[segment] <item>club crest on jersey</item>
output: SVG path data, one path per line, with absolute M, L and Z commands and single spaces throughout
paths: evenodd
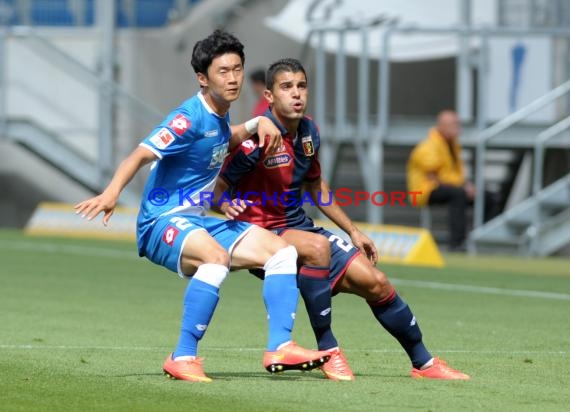
M 162 128 L 154 135 L 149 139 L 152 144 L 158 149 L 163 150 L 175 141 L 175 138 L 169 130 L 165 128 Z
M 190 128 L 191 124 L 190 120 L 188 120 L 185 116 L 181 114 L 178 114 L 170 121 L 169 126 L 178 136 L 181 136 Z
M 301 138 L 302 145 L 304 153 L 307 156 L 313 156 L 315 152 L 313 143 L 311 135 L 309 135 Z
M 291 157 L 288 153 L 283 153 L 285 154 L 278 154 L 271 156 L 267 157 L 263 162 L 264 166 L 267 168 L 272 168 L 283 167 L 288 166 L 291 162 L 292 158 Z
M 221 167 L 224 162 L 225 158 L 229 155 L 228 150 L 229 143 L 225 143 L 218 145 L 214 146 L 212 150 L 212 155 L 210 163 L 207 169 L 212 169 Z

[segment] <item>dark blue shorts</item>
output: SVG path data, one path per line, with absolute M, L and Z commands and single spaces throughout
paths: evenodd
M 290 227 L 271 229 L 272 232 L 280 236 L 288 230 L 300 230 L 323 235 L 329 240 L 331 251 L 331 261 L 329 277 L 329 281 L 332 290 L 347 270 L 352 261 L 360 254 L 360 251 L 349 242 L 327 230 L 321 227 L 308 227 L 304 225 L 300 227 Z M 264 275 L 264 270 L 254 269 L 249 271 L 259 278 L 263 279 Z

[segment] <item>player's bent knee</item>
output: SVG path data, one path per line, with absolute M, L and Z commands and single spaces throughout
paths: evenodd
M 181 259 L 181 266 L 185 273 L 190 273 L 196 270 L 200 265 L 207 264 L 212 264 L 224 266 L 229 267 L 230 262 L 230 258 L 228 254 L 222 247 L 216 249 L 212 249 L 208 251 L 204 251 L 200 256 L 194 256 L 190 254 L 183 252 Z
M 330 264 L 330 256 L 331 252 L 329 240 L 323 236 L 318 235 L 311 237 L 309 242 L 305 246 L 303 251 L 299 253 L 301 256 L 304 262 L 309 262 L 312 264 L 322 265 L 326 265 Z
M 385 274 L 376 268 L 371 268 L 371 276 L 373 280 L 373 284 L 372 284 L 369 292 L 374 296 L 374 299 L 380 300 L 388 296 L 393 292 L 394 288 Z
M 294 246 L 290 245 L 286 247 L 279 250 L 272 256 L 268 259 L 263 268 L 265 271 L 266 276 L 270 275 L 283 274 L 296 274 L 297 270 L 297 252 Z
M 207 254 L 209 255 L 204 259 L 204 263 L 222 265 L 226 267 L 229 267 L 230 263 L 230 257 L 228 253 L 223 249 L 219 249 Z

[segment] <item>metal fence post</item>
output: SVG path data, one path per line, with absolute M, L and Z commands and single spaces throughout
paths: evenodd
M 481 45 L 479 58 L 478 95 L 478 102 L 477 125 L 479 132 L 487 127 L 487 105 L 488 89 L 487 85 L 488 81 L 488 61 L 489 41 L 487 32 L 484 29 L 481 33 Z M 484 172 L 486 144 L 486 139 L 481 139 L 477 142 L 476 157 L 476 167 L 475 192 L 476 192 L 474 204 L 474 227 L 475 229 L 481 226 L 484 220 L 484 201 L 485 191 Z
M 6 79 L 7 63 L 7 54 L 6 47 L 7 31 L 6 26 L 0 24 L 0 138 L 7 138 L 7 109 L 6 105 L 7 99 L 7 83 Z
M 110 2 L 98 0 L 97 5 L 97 24 L 100 31 L 101 41 L 101 69 L 100 74 L 101 84 L 98 91 L 99 95 L 98 109 L 99 113 L 98 126 L 99 131 L 98 148 L 98 166 L 100 178 L 100 183 L 102 186 L 106 184 L 114 165 L 113 156 L 113 88 L 112 90 L 115 53 L 114 42 L 114 32 L 115 2 Z

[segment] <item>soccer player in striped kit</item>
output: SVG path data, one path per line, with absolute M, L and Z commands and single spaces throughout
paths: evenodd
M 308 96 L 308 83 L 305 71 L 300 62 L 294 59 L 282 59 L 272 64 L 267 71 L 265 96 L 271 105 L 266 114 L 282 132 L 283 145 L 274 153 L 266 153 L 259 146 L 259 137 L 255 135 L 238 146 L 227 160 L 217 182 L 215 203 L 227 217 L 256 224 L 271 230 L 296 247 L 299 254 L 299 268 L 298 282 L 320 350 L 329 352 L 332 359 L 321 367 L 326 377 L 333 380 L 354 380 L 354 375 L 331 329 L 331 296 L 337 293 L 355 294 L 365 299 L 376 319 L 401 345 L 408 355 L 412 364 L 411 376 L 417 378 L 450 379 L 467 380 L 469 376 L 451 368 L 442 360 L 432 356 L 423 343 L 421 331 L 415 317 L 409 307 L 399 296 L 385 274 L 376 267 L 377 251 L 372 241 L 360 231 L 334 201 L 329 186 L 321 177 L 318 155 L 320 136 L 317 126 L 305 113 Z M 351 243 L 314 224 L 302 208 L 302 204 L 309 199 L 329 218 L 350 237 Z M 263 272 L 253 271 L 262 278 Z

